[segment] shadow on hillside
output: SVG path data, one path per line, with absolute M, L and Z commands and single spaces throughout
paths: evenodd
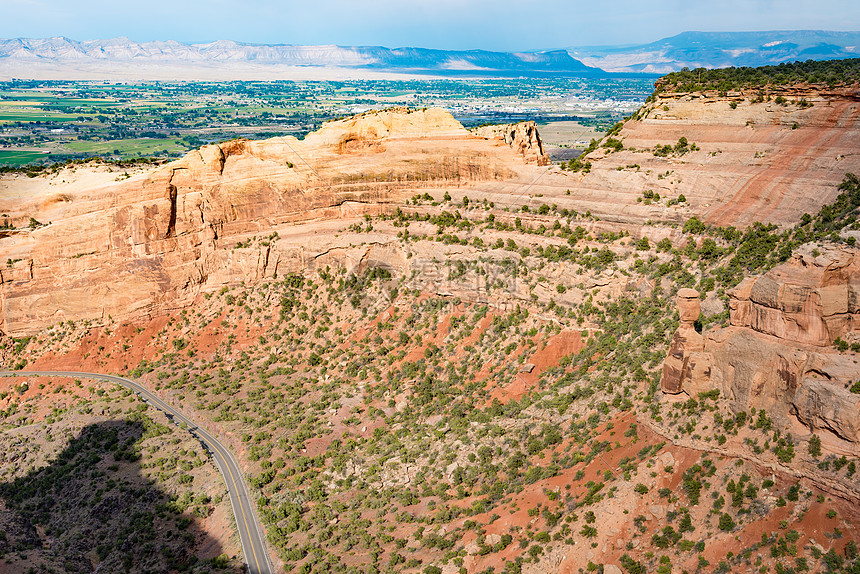
M 0 561 L 9 567 L 21 568 L 21 550 L 31 550 L 26 558 L 37 571 L 79 572 L 201 572 L 239 572 L 244 570 L 213 560 L 202 560 L 195 555 L 195 548 L 207 548 L 206 555 L 217 556 L 222 552 L 219 544 L 196 525 L 193 514 L 206 515 L 213 504 L 202 498 L 181 497 L 172 499 L 159 485 L 143 475 L 140 460 L 135 448 L 144 438 L 169 431 L 148 421 L 113 420 L 87 426 L 51 463 L 10 482 L 0 484 Z M 169 456 L 162 451 L 155 456 Z

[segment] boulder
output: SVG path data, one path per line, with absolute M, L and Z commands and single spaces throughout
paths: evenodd
M 677 298 L 677 302 L 680 320 L 682 324 L 688 323 L 692 324 L 699 319 L 701 311 L 699 294 L 696 290 L 688 288 L 683 288 L 678 291 Z

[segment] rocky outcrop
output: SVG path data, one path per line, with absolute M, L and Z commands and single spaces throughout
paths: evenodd
M 476 129 L 476 134 L 486 139 L 494 139 L 503 141 L 513 149 L 519 152 L 527 160 L 541 166 L 550 164 L 550 158 L 544 151 L 535 121 L 528 121 L 514 124 L 506 124 L 483 126 Z
M 730 294 L 731 321 L 729 327 L 713 329 L 700 335 L 691 327 L 699 314 L 693 290 L 681 290 L 678 299 L 681 321 L 664 364 L 661 388 L 665 394 L 685 394 L 695 398 L 701 392 L 719 390 L 725 408 L 732 411 L 764 410 L 780 428 L 802 433 L 822 430 L 831 432 L 834 439 L 830 444 L 847 453 L 860 454 L 860 396 L 848 390 L 858 376 L 857 353 L 839 353 L 831 345 L 836 336 L 850 342 L 860 341 L 857 305 L 857 273 L 860 251 L 829 248 L 815 255 L 808 246 L 788 262 L 758 278 L 748 279 Z
M 860 329 L 860 256 L 855 252 L 832 250 L 816 256 L 807 248 L 785 264 L 761 277 L 746 279 L 730 293 L 730 321 L 732 326 L 745 327 L 794 343 L 817 346 L 830 346 L 836 338 L 845 336 Z
M 8 176 L 0 182 L 0 210 L 14 222 L 28 222 L 30 217 L 50 224 L 35 228 L 23 227 L 0 236 L 0 259 L 7 263 L 0 271 L 0 330 L 19 337 L 64 320 L 126 318 L 187 306 L 200 292 L 236 281 L 255 281 L 287 271 L 303 269 L 318 252 L 328 249 L 316 238 L 307 238 L 287 246 L 279 245 L 276 233 L 299 221 L 336 222 L 346 217 L 358 218 L 392 201 L 403 200 L 428 188 L 458 188 L 513 178 L 525 164 L 518 153 L 470 134 L 449 113 L 438 109 L 417 110 L 391 109 L 329 123 L 300 141 L 290 136 L 259 141 L 240 140 L 205 146 L 176 161 L 126 177 L 105 167 L 88 169 L 71 167 L 58 174 L 33 180 Z
M 855 454 L 860 453 L 860 399 L 847 388 L 857 375 L 856 356 L 801 346 L 747 329 L 731 327 L 706 334 L 706 346 L 714 365 L 710 383 L 712 389 L 718 389 L 731 411 L 748 411 L 752 408 L 765 411 L 781 429 L 803 434 L 820 430 L 830 431 L 835 438 L 841 439 L 846 450 Z
M 699 293 L 692 289 L 684 288 L 678 291 L 677 302 L 680 319 L 680 324 L 673 337 L 669 352 L 663 364 L 663 374 L 661 380 L 661 388 L 665 394 L 678 394 L 685 390 L 690 394 L 692 385 L 698 386 L 697 382 L 703 377 L 709 376 L 709 366 L 703 355 L 704 347 L 704 338 L 695 328 L 695 322 L 699 319 L 700 313 Z
M 845 391 L 843 387 L 838 387 L 828 381 L 808 377 L 796 392 L 791 404 L 792 412 L 800 422 L 812 429 L 826 429 L 838 436 L 854 443 L 860 442 L 860 395 L 853 394 Z

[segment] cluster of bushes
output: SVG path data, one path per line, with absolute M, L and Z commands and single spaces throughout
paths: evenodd
M 50 163 L 36 164 L 32 164 L 21 166 L 0 166 L 0 174 L 13 173 L 24 174 L 30 177 L 35 177 L 44 173 L 48 174 L 57 172 L 64 168 L 78 165 L 82 165 L 94 162 L 104 165 L 108 165 L 121 168 L 127 168 L 141 165 L 160 164 L 165 160 L 158 158 L 148 158 L 144 157 L 125 160 L 114 160 L 97 157 L 91 157 L 89 158 L 72 158 Z
M 833 203 L 823 206 L 815 216 L 805 214 L 794 228 L 782 231 L 775 225 L 756 222 L 743 231 L 732 227 L 709 227 L 695 217 L 689 219 L 683 227 L 682 232 L 696 235 L 707 234 L 727 245 L 721 249 L 713 239 L 698 250 L 700 258 L 715 260 L 726 255 L 732 255 L 725 265 L 712 269 L 711 274 L 718 284 L 733 288 L 746 274 L 763 272 L 789 259 L 796 248 L 810 242 L 828 240 L 854 245 L 854 237 L 842 238 L 839 233 L 847 227 L 855 228 L 857 224 L 857 211 L 860 206 L 860 180 L 854 173 L 848 173 L 838 188 L 841 192 Z
M 687 138 L 682 136 L 674 146 L 667 144 L 660 146 L 656 146 L 653 153 L 658 157 L 667 157 L 673 155 L 682 156 L 690 152 L 699 150 L 700 149 L 697 144 L 688 142 Z

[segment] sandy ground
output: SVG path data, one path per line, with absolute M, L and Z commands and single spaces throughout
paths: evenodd
M 592 138 L 599 138 L 603 133 L 574 121 L 560 121 L 543 124 L 538 124 L 538 129 L 543 143 L 547 145 L 562 147 L 580 148 L 581 149 L 586 147 Z

